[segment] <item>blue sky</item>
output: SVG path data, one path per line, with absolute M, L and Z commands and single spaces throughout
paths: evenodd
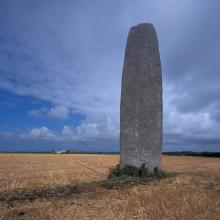
M 105 1 L 97 0 L 91 1 L 25 0 L 0 0 L 0 146 L 0 150 L 26 150 L 30 151 L 59 149 L 65 146 L 73 150 L 108 151 L 119 150 L 119 112 L 121 77 L 127 36 L 130 27 L 139 23 L 148 22 L 153 23 L 157 31 L 159 42 L 163 74 L 164 124 L 163 150 L 199 150 L 220 151 L 220 115 L 219 111 L 220 103 L 220 64 L 219 60 L 220 50 L 220 15 L 218 11 L 220 5 L 219 1 L 191 0 L 180 1 L 176 0 L 147 0 L 131 1 L 119 0 Z

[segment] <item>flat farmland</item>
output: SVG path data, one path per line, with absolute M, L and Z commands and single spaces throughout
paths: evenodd
M 119 156 L 113 155 L 104 155 L 72 154 L 61 155 L 51 154 L 0 154 L 0 219 L 219 219 L 220 213 L 220 158 L 197 157 L 181 156 L 163 156 L 162 168 L 172 174 L 170 177 L 158 180 L 153 180 L 143 183 L 118 181 L 114 182 L 106 180 L 110 169 L 119 163 Z

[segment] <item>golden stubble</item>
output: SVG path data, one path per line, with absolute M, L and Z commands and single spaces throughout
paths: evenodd
M 168 178 L 152 182 L 146 185 L 137 185 L 130 187 L 110 190 L 106 189 L 86 191 L 75 197 L 52 199 L 41 199 L 32 201 L 16 202 L 11 206 L 4 202 L 0 202 L 0 219 L 219 219 L 220 213 L 220 159 L 216 158 L 173 156 L 163 156 L 163 169 L 175 173 L 175 175 Z M 39 154 L 2 154 L 0 157 L 0 193 L 5 192 L 12 193 L 17 190 L 22 189 L 27 189 L 32 190 L 44 187 L 51 188 L 59 186 L 82 184 L 86 183 L 90 184 L 94 181 L 98 182 L 106 179 L 109 169 L 115 166 L 119 161 L 119 156 L 111 155 L 101 155 L 71 154 L 67 155 Z

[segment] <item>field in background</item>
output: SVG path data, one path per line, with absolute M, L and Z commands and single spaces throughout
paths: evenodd
M 119 161 L 119 156 L 113 155 L 100 155 L 72 154 L 68 155 L 42 154 L 0 154 L 0 219 L 219 219 L 220 213 L 220 158 L 193 157 L 177 156 L 163 156 L 163 169 L 176 174 L 168 178 L 150 182 L 144 185 L 140 184 L 129 185 L 113 187 L 104 187 L 100 184 L 107 176 L 110 168 L 114 167 Z

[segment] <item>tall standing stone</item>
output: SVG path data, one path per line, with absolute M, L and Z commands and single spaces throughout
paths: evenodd
M 160 57 L 156 32 L 152 24 L 144 23 L 133 27 L 130 29 L 127 41 L 123 71 L 121 95 L 120 118 L 120 166 L 131 165 L 139 167 L 143 164 L 145 164 L 151 172 L 156 167 L 160 168 L 161 163 L 162 143 L 162 79 Z

